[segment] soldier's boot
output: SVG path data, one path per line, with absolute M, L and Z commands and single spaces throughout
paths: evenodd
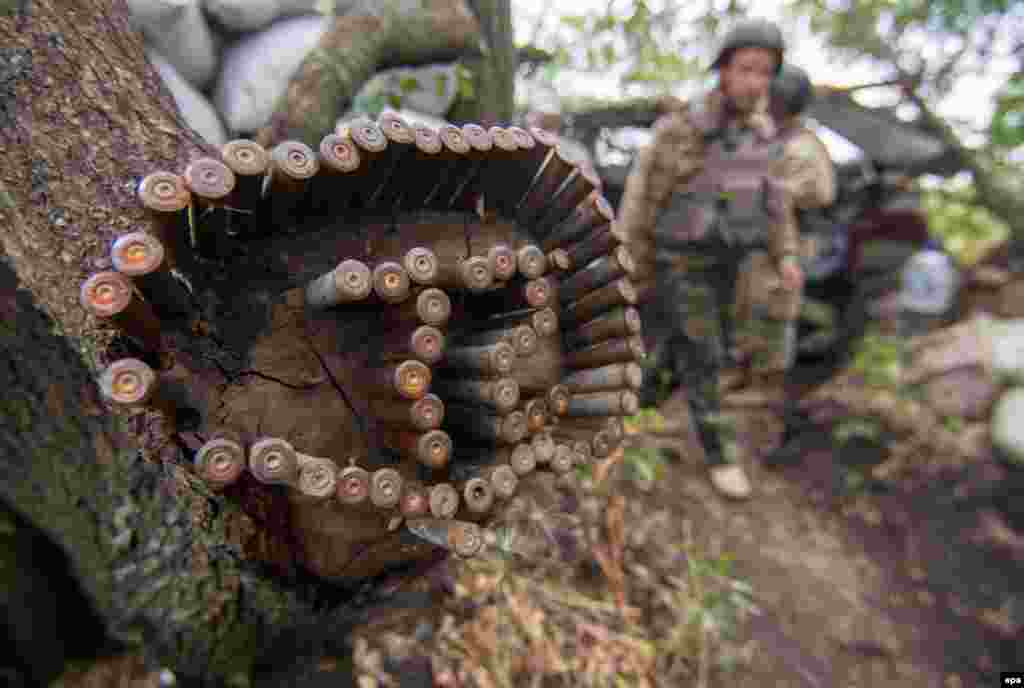
M 727 498 L 738 500 L 748 499 L 752 493 L 752 486 L 742 465 L 735 463 L 724 463 L 711 466 L 709 470 L 710 482 L 717 492 Z
M 742 388 L 750 384 L 751 376 L 751 359 L 744 347 L 735 344 L 729 351 L 723 362 L 723 367 L 719 373 L 719 392 L 721 396 Z M 737 338 L 742 339 L 743 335 L 738 333 Z
M 780 407 L 785 404 L 787 396 L 786 393 L 786 383 L 787 373 L 784 369 L 779 371 L 765 372 L 753 375 L 751 386 L 757 389 L 760 389 L 767 404 L 776 405 Z
M 705 426 L 704 432 L 700 433 L 709 466 L 709 478 L 712 485 L 718 493 L 729 499 L 740 500 L 749 498 L 752 493 L 752 487 L 743 467 L 738 461 L 738 447 L 735 440 L 735 428 L 720 415 L 715 414 L 712 427 Z
M 813 422 L 800 408 L 798 402 L 794 399 L 787 399 L 784 405 L 782 416 L 784 431 L 778 447 L 763 457 L 762 465 L 771 468 L 797 464 L 802 458 L 811 442 L 820 441 L 820 434 L 814 432 L 815 426 Z
M 772 372 L 757 372 L 752 374 L 749 379 L 749 383 L 745 388 L 729 393 L 725 403 L 734 406 L 781 406 L 785 403 L 786 395 L 785 381 L 786 375 L 785 371 L 774 371 Z
M 739 389 L 747 383 L 748 379 L 748 372 L 741 367 L 733 367 L 725 370 L 720 374 L 720 390 L 723 395 Z

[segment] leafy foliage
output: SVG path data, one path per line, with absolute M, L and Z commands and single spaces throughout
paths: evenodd
M 991 220 L 996 215 L 1016 233 L 1022 233 L 1020 196 L 1011 188 L 1022 179 L 1019 165 L 1006 164 L 1009 150 L 1024 144 L 1024 80 L 1021 70 L 1024 43 L 1024 6 L 1010 0 L 865 0 L 842 12 L 835 0 L 787 0 L 792 15 L 806 17 L 814 30 L 824 35 L 831 49 L 851 63 L 867 59 L 900 84 L 903 103 L 913 105 L 923 126 L 938 133 L 953 149 L 964 151 L 963 160 L 977 183 L 965 210 L 962 198 L 948 204 L 934 195 L 929 205 L 930 215 L 939 223 L 941 234 L 957 246 L 949 246 L 955 253 L 984 241 L 994 233 Z M 962 88 L 964 78 L 976 79 L 982 73 L 1004 78 L 990 123 L 982 127 L 943 119 L 939 113 L 944 100 Z M 987 216 L 969 212 L 971 206 L 984 206 L 992 212 Z
M 1008 236 L 1008 227 L 988 209 L 978 203 L 974 187 L 957 188 L 950 183 L 924 194 L 923 205 L 928 218 L 929 228 L 934 235 L 941 238 L 946 248 L 961 264 L 970 265 L 980 258 L 986 250 Z
M 863 375 L 867 384 L 871 386 L 892 388 L 899 384 L 904 365 L 906 354 L 904 342 L 901 338 L 869 332 L 860 341 L 854 354 L 851 366 L 853 370 Z
M 467 67 L 459 63 L 456 67 L 457 89 L 457 97 L 462 100 L 471 100 L 475 98 L 476 94 L 476 90 L 473 79 L 473 72 Z
M 966 32 L 977 22 L 989 16 L 1008 12 L 1012 6 L 1009 0 L 945 0 L 926 2 L 911 0 L 899 0 L 895 3 L 895 16 L 902 21 L 918 19 L 922 16 L 926 17 L 933 25 L 949 31 Z
M 630 447 L 624 450 L 624 467 L 626 476 L 640 486 L 650 486 L 661 477 L 665 469 L 666 461 L 661 451 L 653 447 Z
M 676 0 L 637 0 L 618 2 L 611 0 L 604 8 L 559 16 L 555 24 L 532 41 L 548 51 L 554 58 L 539 74 L 540 80 L 552 83 L 562 73 L 568 71 L 595 74 L 616 74 L 621 86 L 644 95 L 666 93 L 681 85 L 703 76 L 709 51 L 716 43 L 716 34 L 723 20 L 743 13 L 745 3 L 730 2 L 725 12 L 716 11 L 715 5 L 699 7 Z
M 1024 73 L 1017 73 L 1006 83 L 997 96 L 996 108 L 990 125 L 989 132 L 993 144 L 1008 148 L 1013 148 L 1024 145 Z
M 697 588 L 699 603 L 690 607 L 688 617 L 688 623 L 725 639 L 735 639 L 739 620 L 747 613 L 755 609 L 752 587 L 747 583 L 734 578 L 734 558 L 728 555 L 723 555 L 716 557 L 691 557 L 687 559 L 688 572 L 692 587 Z M 713 581 L 719 583 L 716 587 L 708 584 Z
M 627 433 L 652 432 L 656 432 L 660 433 L 665 431 L 665 419 L 657 408 L 643 408 L 635 415 L 625 419 Z

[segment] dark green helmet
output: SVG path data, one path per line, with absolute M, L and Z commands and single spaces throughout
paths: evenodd
M 813 87 L 810 79 L 806 71 L 792 64 L 786 63 L 772 82 L 771 89 L 771 98 L 778 103 L 785 115 L 794 115 L 803 112 L 813 99 Z
M 744 19 L 726 34 L 719 48 L 717 56 L 711 66 L 712 70 L 718 70 L 729 58 L 733 51 L 737 49 L 750 47 L 774 50 L 778 52 L 778 62 L 780 70 L 785 50 L 785 43 L 780 29 L 776 24 L 764 19 Z

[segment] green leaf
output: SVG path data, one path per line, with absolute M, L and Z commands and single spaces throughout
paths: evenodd
M 598 34 L 614 30 L 618 24 L 618 20 L 613 14 L 608 14 L 596 20 L 593 30 L 594 34 Z
M 974 188 L 955 189 L 947 185 L 938 190 L 926 192 L 923 199 L 923 207 L 928 218 L 930 228 L 957 259 L 964 264 L 971 264 L 990 245 L 1008 235 L 1009 229 L 1003 221 L 996 217 L 987 209 L 974 203 Z
M 418 90 L 420 87 L 419 79 L 409 76 L 400 78 L 399 87 L 403 93 L 407 93 Z
M 856 438 L 863 438 L 873 440 L 877 439 L 880 434 L 880 428 L 877 422 L 872 420 L 855 418 L 846 420 L 838 424 L 833 431 L 833 437 L 838 444 L 843 445 Z
M 377 94 L 358 96 L 353 100 L 352 109 L 355 112 L 362 113 L 376 117 L 382 112 L 388 103 L 387 96 L 381 93 L 375 93 Z
M 644 15 L 637 11 L 623 23 L 622 27 L 626 34 L 636 36 L 648 34 L 649 28 L 649 23 Z
M 635 69 L 628 71 L 622 78 L 623 83 L 648 83 L 658 81 L 658 74 L 655 70 L 647 69 Z
M 557 74 L 557 67 L 561 67 L 569 65 L 571 61 L 571 55 L 567 47 L 561 45 L 554 53 L 555 58 L 551 66 L 556 67 L 553 76 Z
M 1009 80 L 1000 91 L 996 98 L 996 108 L 989 127 L 989 131 L 993 144 L 1009 148 L 1013 148 L 1024 144 L 1024 77 L 1019 74 Z
M 845 475 L 844 483 L 847 489 L 853 491 L 859 490 L 865 484 L 865 478 L 863 474 L 858 471 L 850 470 Z
M 751 585 L 745 581 L 735 580 L 730 584 L 734 591 L 747 598 L 753 598 L 753 589 Z
M 567 15 L 560 17 L 560 21 L 566 25 L 582 33 L 586 28 L 586 17 L 583 15 Z
M 471 100 L 475 98 L 476 92 L 472 71 L 461 64 L 456 65 L 457 89 L 457 94 L 460 99 L 465 100 Z
M 624 451 L 624 464 L 627 475 L 636 482 L 649 483 L 657 479 L 664 469 L 665 461 L 661 451 L 655 448 L 647 447 L 630 447 Z
M 692 607 L 687 614 L 687 624 L 690 626 L 697 626 L 702 624 L 704 620 L 705 612 L 701 607 Z
M 442 97 L 446 94 L 449 76 L 443 73 L 437 75 L 435 78 L 435 92 L 438 97 Z
M 612 67 L 617 60 L 617 56 L 615 46 L 610 42 L 604 44 L 601 49 L 601 54 L 606 67 Z
M 947 430 L 953 433 L 960 433 L 964 430 L 965 422 L 961 416 L 948 416 L 943 419 L 943 423 Z

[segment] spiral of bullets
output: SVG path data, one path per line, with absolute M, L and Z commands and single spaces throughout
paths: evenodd
M 175 402 L 161 392 L 165 373 L 148 358 L 168 345 L 162 333 L 168 321 L 188 314 L 191 295 L 172 270 L 193 260 L 220 261 L 240 244 L 263 241 L 281 225 L 324 226 L 338 218 L 364 218 L 377 250 L 329 255 L 333 267 L 294 284 L 309 317 L 344 324 L 352 312 L 373 313 L 375 325 L 366 344 L 373 357 L 349 392 L 367 412 L 367 455 L 319 456 L 323 448 L 302 445 L 302 439 L 213 426 L 225 419 L 205 419 L 205 442 L 195 454 L 195 474 L 213 489 L 226 491 L 243 479 L 287 494 L 297 508 L 407 520 L 395 547 L 388 563 L 424 557 L 422 547 L 406 547 L 411 542 L 472 557 L 484 543 L 479 529 L 532 471 L 570 472 L 575 466 L 609 455 L 623 439 L 622 417 L 637 413 L 643 350 L 633 284 L 634 262 L 614 224 L 614 214 L 593 171 L 569 161 L 550 132 L 509 127 L 413 127 L 391 113 L 350 122 L 324 138 L 316 150 L 291 140 L 267 150 L 251 140 L 232 141 L 218 158 L 194 159 L 183 172 L 155 171 L 140 182 L 137 196 L 153 220 L 147 231 L 122 236 L 112 248 L 113 271 L 95 274 L 82 287 L 82 306 L 136 343 L 140 357 L 116 361 L 99 381 L 112 405 L 130 408 L 152 407 L 173 418 Z M 373 566 L 354 569 L 371 576 Z

